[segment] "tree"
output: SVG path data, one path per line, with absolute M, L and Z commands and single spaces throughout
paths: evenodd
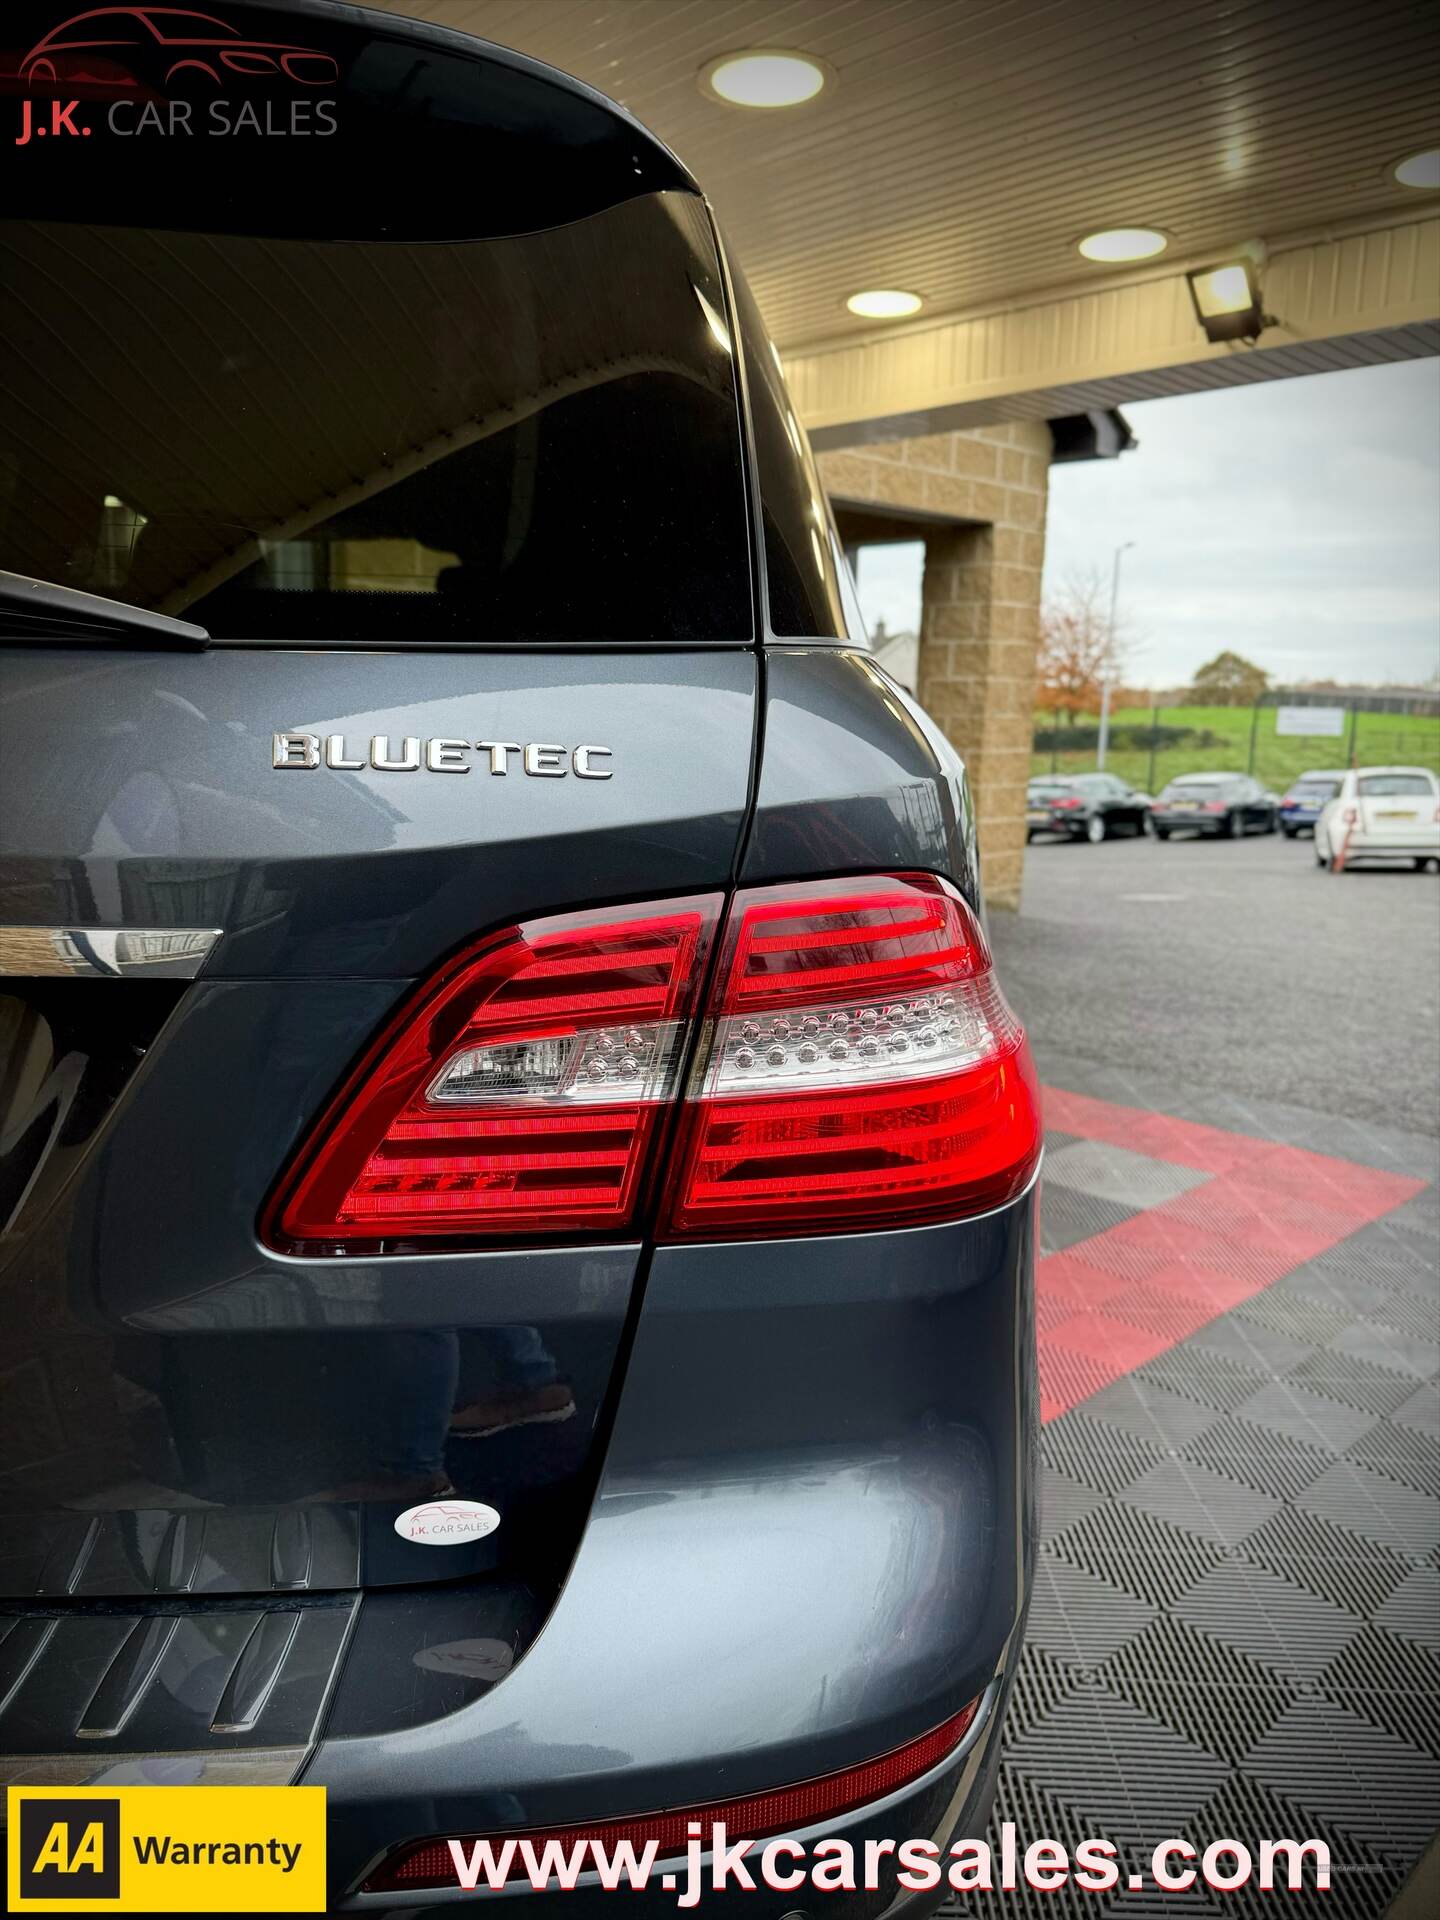
M 1253 663 L 1227 649 L 1197 670 L 1186 696 L 1186 703 L 1192 705 L 1245 706 L 1254 705 L 1269 686 L 1269 675 Z
M 1096 573 L 1072 577 L 1042 609 L 1039 653 L 1037 657 L 1039 698 L 1043 705 L 1060 711 L 1070 723 L 1078 712 L 1095 711 L 1100 706 L 1102 681 L 1107 677 L 1114 681 L 1120 670 L 1126 648 L 1122 634 L 1111 630 L 1106 590 Z

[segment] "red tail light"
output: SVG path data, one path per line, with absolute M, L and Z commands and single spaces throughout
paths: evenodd
M 659 1238 L 733 1238 L 907 1224 L 960 1217 L 1004 1203 L 1028 1184 L 1040 1151 L 1039 1091 L 1022 1030 L 999 992 L 982 932 L 964 901 L 945 880 L 909 874 L 742 891 L 734 901 L 657 1226 Z M 265 1216 L 264 1238 L 288 1251 L 347 1252 L 422 1238 L 470 1242 L 636 1232 L 685 1054 L 720 901 L 711 897 L 532 922 L 500 933 L 458 958 L 397 1017 L 342 1090 Z
M 706 1059 L 693 1089 L 660 1229 L 662 1237 L 730 1237 L 918 1222 L 978 1212 L 1015 1196 L 1030 1179 L 1040 1148 L 1039 1093 L 1022 1030 L 999 993 L 982 933 L 962 898 L 944 880 L 914 874 L 766 889 L 739 894 L 730 913 Z
M 1228 811 L 1228 803 L 1221 801 L 1204 803 L 1204 811 L 1214 814 L 1222 814 Z
M 674 1093 L 687 1029 L 719 903 L 714 897 L 548 919 L 503 931 L 458 959 L 392 1024 L 335 1102 L 296 1178 L 271 1212 L 265 1237 L 291 1248 L 437 1236 L 462 1239 L 619 1231 L 632 1226 L 657 1120 Z
M 1084 804 L 1083 799 L 1076 797 L 1053 799 L 1050 804 L 1053 811 L 1080 809 Z
M 764 1837 L 802 1829 L 839 1816 L 892 1793 L 929 1772 L 957 1748 L 970 1730 L 980 1703 L 978 1699 L 924 1736 L 861 1765 L 791 1786 L 728 1801 L 565 1828 L 533 1829 L 524 1834 L 540 1852 L 546 1841 L 558 1841 L 567 1853 L 583 1843 L 612 1850 L 628 1841 L 640 1854 L 653 1840 L 659 1860 L 682 1856 L 688 1844 L 690 1824 L 699 1822 L 703 1845 L 708 1849 L 714 1824 L 724 1822 L 727 1840 Z M 407 1842 L 372 1871 L 360 1890 L 369 1893 L 457 1885 L 457 1873 L 447 1837 Z M 467 1835 L 460 1844 L 468 1850 L 483 1836 Z

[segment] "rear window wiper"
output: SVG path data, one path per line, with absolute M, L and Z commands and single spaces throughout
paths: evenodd
M 105 644 L 202 650 L 210 645 L 210 635 L 204 628 L 125 602 L 64 587 L 29 576 L 0 570 L 0 642 L 28 644 Z

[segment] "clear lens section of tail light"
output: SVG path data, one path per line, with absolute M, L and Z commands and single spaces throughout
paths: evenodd
M 634 1026 L 606 1026 L 596 1030 L 468 1048 L 450 1057 L 427 1091 L 426 1099 L 434 1105 L 467 1104 L 494 1099 L 534 1102 L 611 1103 L 622 1095 L 650 1101 L 666 1098 L 672 1087 L 684 1030 L 678 1022 L 650 1023 Z
M 539 920 L 502 931 L 457 959 L 401 1012 L 340 1092 L 265 1218 L 263 1237 L 288 1251 L 345 1251 L 441 1236 L 458 1242 L 622 1233 L 634 1225 L 659 1120 L 675 1095 L 682 1047 L 719 907 L 718 897 Z
M 739 1237 L 919 1223 L 981 1212 L 1022 1192 L 1039 1161 L 1039 1093 L 1023 1032 L 999 991 L 985 938 L 964 900 L 946 881 L 908 874 L 752 890 L 737 897 L 728 922 L 707 1048 L 692 1086 L 662 1234 L 677 1238 Z

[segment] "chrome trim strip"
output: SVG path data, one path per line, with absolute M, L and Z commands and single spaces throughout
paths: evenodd
M 0 1785 L 34 1785 L 58 1788 L 85 1785 L 289 1785 L 295 1780 L 308 1750 L 303 1746 L 202 1751 L 197 1749 L 170 1751 L 8 1754 L 0 1757 Z M 0 1832 L 6 1827 L 7 1796 L 0 1794 Z
M 0 926 L 0 977 L 29 976 L 100 978 L 134 977 L 191 980 L 199 973 L 222 935 L 220 929 L 156 928 L 65 928 Z

